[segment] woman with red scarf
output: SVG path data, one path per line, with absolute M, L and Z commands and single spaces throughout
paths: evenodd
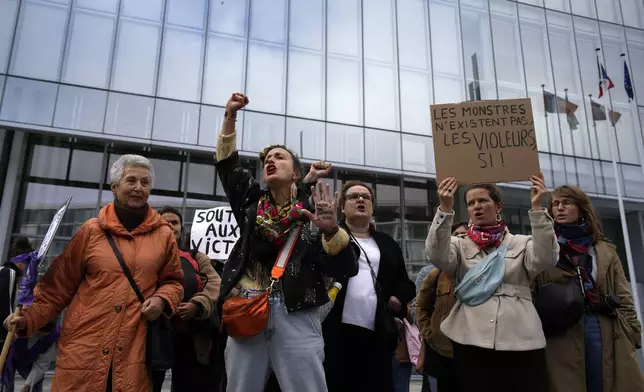
M 554 392 L 609 392 L 644 391 L 644 380 L 635 356 L 636 347 L 639 347 L 641 326 L 637 318 L 628 282 L 625 277 L 623 268 L 614 246 L 606 240 L 600 226 L 600 221 L 587 195 L 580 189 L 574 186 L 562 186 L 554 190 L 548 208 L 555 221 L 555 230 L 560 247 L 559 260 L 557 266 L 544 272 L 537 277 L 535 284 L 535 302 L 540 315 L 547 338 L 546 359 L 548 378 L 548 388 L 543 390 Z
M 441 323 L 441 331 L 452 341 L 455 372 L 462 391 L 496 392 L 501 391 L 543 392 L 546 378 L 544 349 L 546 342 L 539 317 L 532 302 L 530 281 L 542 271 L 555 265 L 558 257 L 559 248 L 554 235 L 553 220 L 542 206 L 543 198 L 548 192 L 542 175 L 532 176 L 530 220 L 533 236 L 511 235 L 501 215 L 503 205 L 499 188 L 491 184 L 470 185 L 464 194 L 470 220 L 466 236 L 451 237 L 451 227 L 454 217 L 453 205 L 458 183 L 455 178 L 446 178 L 438 187 L 440 207 L 432 221 L 425 248 L 431 262 L 454 280 L 456 301 L 449 316 Z

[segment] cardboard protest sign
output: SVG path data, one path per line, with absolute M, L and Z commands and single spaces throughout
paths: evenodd
M 232 211 L 229 207 L 217 207 L 210 209 L 196 211 L 191 230 L 191 248 L 196 249 L 205 254 L 211 259 L 222 260 L 226 260 L 229 256 L 234 246 L 240 235 L 238 226 Z
M 528 97 L 519 99 L 474 101 L 452 104 L 439 104 L 430 106 L 432 120 L 435 163 L 438 183 L 448 177 L 454 177 L 462 184 L 525 181 L 529 180 L 530 176 L 538 174 L 540 170 L 531 102 Z

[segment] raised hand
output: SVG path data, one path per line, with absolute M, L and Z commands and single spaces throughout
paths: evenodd
M 541 210 L 544 198 L 549 192 L 546 186 L 543 173 L 539 173 L 539 175 L 535 175 L 531 176 L 530 181 L 532 182 L 531 191 L 531 205 L 533 211 Z
M 454 195 L 459 185 L 457 180 L 453 177 L 449 177 L 440 182 L 438 189 L 438 195 L 440 203 L 440 208 L 442 212 L 449 213 L 453 211 L 454 203 Z
M 311 166 L 309 172 L 304 179 L 303 182 L 308 184 L 315 183 L 319 179 L 328 176 L 332 169 L 332 165 L 330 163 L 322 161 L 315 161 Z
M 333 234 L 338 231 L 336 208 L 338 201 L 338 191 L 331 197 L 330 185 L 318 181 L 317 186 L 318 190 L 316 192 L 316 186 L 312 186 L 311 188 L 315 209 L 315 214 L 307 210 L 303 210 L 303 214 L 314 224 L 318 227 L 321 232 L 325 234 Z
M 235 114 L 239 110 L 245 107 L 249 102 L 249 100 L 247 96 L 241 93 L 233 93 L 227 102 L 226 106 L 226 110 L 230 115 Z

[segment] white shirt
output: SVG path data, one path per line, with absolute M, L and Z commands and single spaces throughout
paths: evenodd
M 343 311 L 342 318 L 342 323 L 355 325 L 369 329 L 374 331 L 377 305 L 377 299 L 370 267 L 369 266 L 364 252 L 366 252 L 374 272 L 377 276 L 379 270 L 380 254 L 379 248 L 373 238 L 356 238 L 362 249 L 358 262 L 359 266 L 358 274 L 349 279 Z

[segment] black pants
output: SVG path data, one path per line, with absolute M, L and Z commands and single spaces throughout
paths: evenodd
M 455 372 L 454 362 L 452 358 L 444 357 L 437 352 L 426 342 L 424 342 L 425 348 L 424 374 L 430 375 L 436 379 L 438 392 L 455 392 L 459 391 L 458 379 Z
M 340 327 L 337 345 L 337 350 L 326 357 L 325 366 L 327 370 L 327 384 L 329 392 L 393 392 L 392 363 L 393 352 L 388 351 L 384 342 L 372 331 L 365 328 L 343 323 Z
M 544 349 L 528 351 L 497 351 L 474 346 L 464 345 L 452 342 L 456 375 L 461 385 L 461 391 L 466 392 L 474 391 L 479 392 L 542 392 L 547 390 L 546 382 L 545 353 Z

